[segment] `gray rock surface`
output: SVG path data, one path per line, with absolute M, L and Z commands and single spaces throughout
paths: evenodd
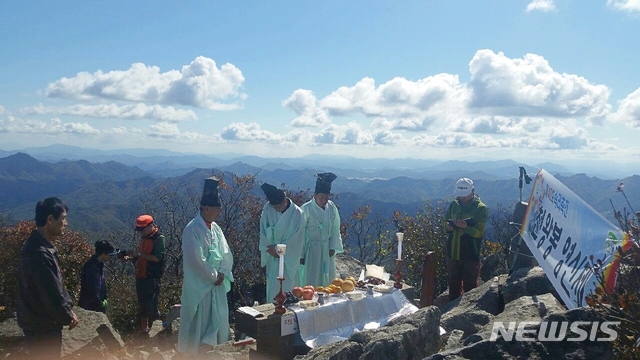
M 296 359 L 328 359 L 333 360 L 350 359 L 370 360 L 379 359 L 420 359 L 438 351 L 440 344 L 440 336 L 439 332 L 440 322 L 440 311 L 436 306 L 421 309 L 415 313 L 408 316 L 394 319 L 385 326 L 376 330 L 369 330 L 352 334 L 348 340 L 313 349 L 306 356 L 297 356 Z
M 336 257 L 336 266 L 338 274 L 344 277 L 348 276 L 352 276 L 357 279 L 360 274 L 361 270 L 365 268 L 365 264 L 354 258 L 344 254 L 337 254 Z
M 592 341 L 588 339 L 584 341 L 565 341 L 551 342 L 529 341 L 516 341 L 515 338 L 510 340 L 500 336 L 496 341 L 484 340 L 459 349 L 446 351 L 427 357 L 426 360 L 497 359 L 558 359 L 587 360 L 591 359 L 608 360 L 615 358 L 609 343 L 602 341 Z M 544 318 L 543 321 L 584 321 L 599 320 L 599 316 L 588 308 L 578 308 L 567 312 L 552 314 Z M 538 330 L 541 325 L 536 325 L 529 328 Z M 567 334 L 574 338 L 576 335 Z
M 536 266 L 529 268 L 521 268 L 513 272 L 507 279 L 502 287 L 502 291 L 505 304 L 524 296 L 540 295 L 548 293 L 553 293 L 559 300 L 559 297 L 553 286 L 540 266 Z
M 79 359 L 102 358 L 122 348 L 124 344 L 120 336 L 112 327 L 106 315 L 102 313 L 85 310 L 79 307 L 75 307 L 74 310 L 78 318 L 78 326 L 70 331 L 65 327 L 62 334 L 63 342 L 62 356 L 68 356 Z
M 497 315 L 500 311 L 499 302 L 499 284 L 504 283 L 507 275 L 502 275 L 492 279 L 464 294 L 459 298 L 450 302 L 444 306 L 443 312 L 446 313 L 452 312 L 449 316 L 455 315 L 472 310 L 481 310 L 493 315 Z

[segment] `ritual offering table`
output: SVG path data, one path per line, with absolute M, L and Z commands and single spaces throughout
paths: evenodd
M 295 317 L 293 312 L 288 310 L 285 314 L 281 315 L 274 312 L 276 308 L 274 304 L 269 303 L 249 308 L 255 310 L 255 313 L 251 311 L 243 312 L 241 308 L 235 311 L 235 328 L 236 340 L 243 333 L 256 339 L 256 351 L 261 354 L 272 356 L 278 359 L 291 359 L 295 356 L 294 351 L 294 342 L 295 330 L 292 334 L 282 335 L 282 320 L 291 319 L 295 326 Z
M 256 306 L 240 308 L 235 313 L 235 327 L 236 341 L 242 333 L 256 339 L 256 354 L 249 357 L 259 359 L 264 358 L 293 359 L 295 355 L 295 337 L 301 338 L 307 346 L 312 348 L 348 338 L 352 332 L 378 328 L 395 317 L 407 315 L 418 310 L 412 302 L 414 295 L 414 288 L 405 284 L 401 290 L 388 286 L 372 287 L 363 289 L 359 288 L 351 292 L 320 296 L 316 293 L 313 299 L 293 304 L 286 304 L 287 311 L 283 315 L 275 314 L 275 305 L 270 303 Z

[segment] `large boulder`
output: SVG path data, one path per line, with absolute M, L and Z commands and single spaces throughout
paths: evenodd
M 335 343 L 312 349 L 307 355 L 295 357 L 297 359 L 327 359 L 331 360 L 354 359 L 366 360 L 381 359 L 419 359 L 434 353 L 438 351 L 440 344 L 440 310 L 434 305 L 420 310 L 410 315 L 394 319 L 378 330 L 369 330 L 355 333 L 350 336 L 348 340 Z
M 567 311 L 565 307 L 551 294 L 547 293 L 542 295 L 524 296 L 505 305 L 504 311 L 495 317 L 481 329 L 477 333 L 474 337 L 465 341 L 464 345 L 490 338 L 494 323 L 500 322 L 507 326 L 511 322 L 515 321 L 520 322 L 533 322 L 540 323 L 544 317 L 553 314 L 563 313 Z
M 18 326 L 17 319 L 14 317 L 5 320 L 0 323 L 0 344 L 3 344 L 4 346 L 19 343 L 23 340 L 24 335 L 21 328 Z
M 505 256 L 503 253 L 498 252 L 493 254 L 492 254 L 482 260 L 482 266 L 479 274 L 479 278 L 483 283 L 489 281 L 499 275 L 508 273 L 509 270 Z
M 489 323 L 494 316 L 482 310 L 469 310 L 464 312 L 451 312 L 444 314 L 441 320 L 441 326 L 448 332 L 455 330 L 463 331 L 463 339 L 468 337 L 476 333 Z
M 590 359 L 608 360 L 615 359 L 610 342 L 604 341 L 594 341 L 587 339 L 583 341 L 567 341 L 567 338 L 574 338 L 578 336 L 567 330 L 567 337 L 560 341 L 517 341 L 515 336 L 505 339 L 504 334 L 499 334 L 495 341 L 483 340 L 462 348 L 443 352 L 430 356 L 424 360 L 498 359 L 525 359 L 529 358 L 585 360 Z M 542 319 L 543 322 L 566 322 L 570 324 L 576 321 L 601 321 L 600 315 L 588 308 L 579 308 L 561 313 L 550 314 Z M 534 330 L 536 334 L 540 328 L 540 324 L 527 326 L 527 330 Z M 591 327 L 587 326 L 584 330 L 589 333 Z M 519 317 L 510 321 L 520 321 Z
M 503 299 L 505 304 L 524 296 L 540 295 L 550 293 L 554 294 L 555 297 L 561 301 L 559 296 L 541 267 L 536 266 L 529 268 L 521 268 L 513 272 L 507 279 L 502 288 Z
M 499 285 L 505 281 L 507 275 L 501 275 L 490 280 L 470 291 L 465 293 L 457 299 L 450 302 L 445 305 L 443 311 L 446 315 L 444 316 L 454 316 L 466 312 L 474 310 L 481 310 L 493 315 L 497 315 L 501 311 L 500 304 L 500 294 Z
M 337 254 L 336 257 L 336 263 L 337 273 L 341 276 L 345 277 L 348 276 L 352 276 L 357 279 L 360 274 L 362 269 L 365 269 L 365 264 L 358 260 L 354 258 L 344 254 Z
M 71 359 L 93 359 L 104 358 L 121 349 L 124 344 L 119 334 L 114 330 L 107 317 L 104 313 L 85 310 L 79 307 L 75 307 L 74 310 L 78 318 L 78 326 L 70 331 L 65 327 L 62 332 L 63 342 L 62 356 Z

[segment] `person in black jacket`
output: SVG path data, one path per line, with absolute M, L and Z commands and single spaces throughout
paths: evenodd
M 107 304 L 107 291 L 104 274 L 104 262 L 108 261 L 112 255 L 116 255 L 117 251 L 111 243 L 104 240 L 95 242 L 95 253 L 83 266 L 81 276 L 81 290 L 78 305 L 87 310 L 105 313 Z
M 35 211 L 36 228 L 26 240 L 20 254 L 18 282 L 18 303 L 17 316 L 18 324 L 22 329 L 25 336 L 25 343 L 30 359 L 49 359 L 61 357 L 62 341 L 62 327 L 68 325 L 70 330 L 77 326 L 78 322 L 76 314 L 72 311 L 73 303 L 64 285 L 59 263 L 58 250 L 52 243 L 54 239 L 62 235 L 67 222 L 67 212 L 68 208 L 59 198 L 51 197 L 37 203 Z

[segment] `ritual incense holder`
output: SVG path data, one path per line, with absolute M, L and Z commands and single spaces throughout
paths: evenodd
M 275 299 L 278 304 L 275 309 L 274 312 L 281 315 L 285 313 L 286 312 L 286 308 L 284 307 L 284 303 L 286 299 L 286 297 L 282 290 L 282 285 L 284 278 L 278 277 L 277 279 L 279 280 L 280 284 L 280 289 L 279 293 L 275 296 Z
M 398 289 L 402 289 L 403 286 L 401 282 L 402 278 L 402 275 L 400 270 L 403 262 L 403 260 L 398 259 L 396 260 L 397 264 L 396 271 L 394 275 L 395 280 L 394 287 Z

